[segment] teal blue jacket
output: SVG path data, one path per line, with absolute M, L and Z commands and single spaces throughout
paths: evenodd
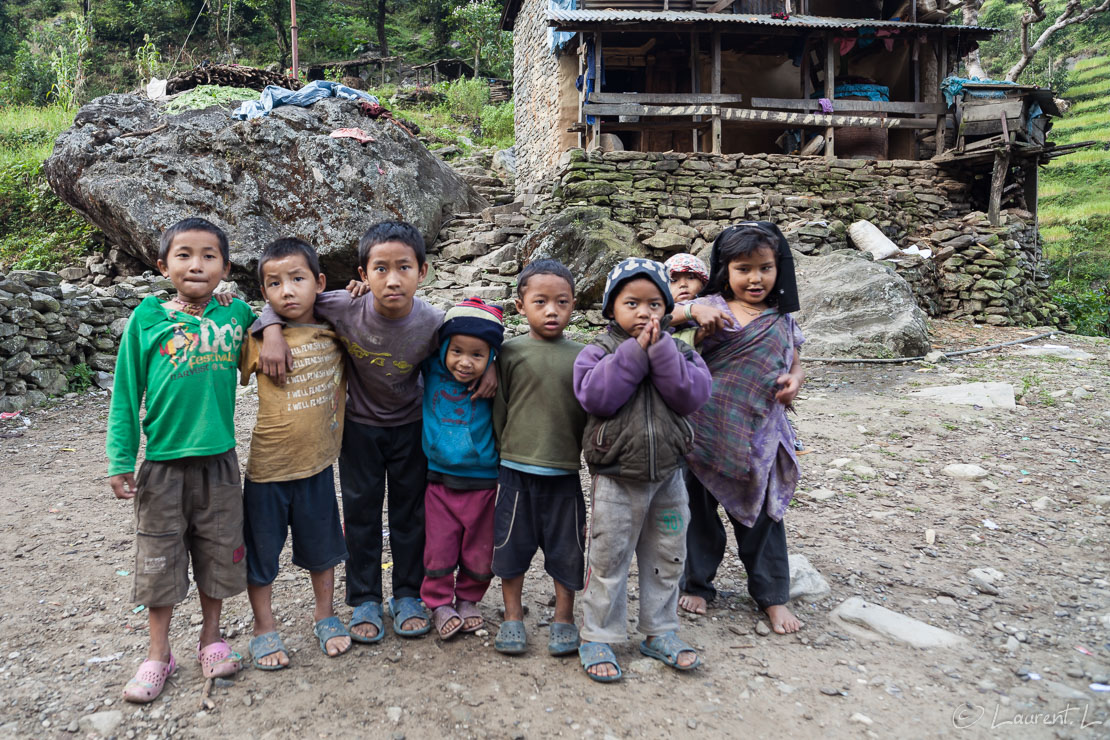
M 444 341 L 437 354 L 425 360 L 422 367 L 424 379 L 423 412 L 423 448 L 428 461 L 428 470 L 463 478 L 494 479 L 498 477 L 499 454 L 495 442 L 492 419 L 492 399 L 471 399 L 472 391 L 455 379 L 447 369 L 444 360 L 449 342 Z M 494 362 L 493 351 L 488 362 Z

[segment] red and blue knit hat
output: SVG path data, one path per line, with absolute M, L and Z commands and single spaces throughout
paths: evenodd
M 444 322 L 439 331 L 440 343 L 445 344 L 450 336 L 460 334 L 475 337 L 487 342 L 494 351 L 499 351 L 503 341 L 504 330 L 503 323 L 503 312 L 499 307 L 486 303 L 478 297 L 472 297 L 457 304 L 447 311 Z

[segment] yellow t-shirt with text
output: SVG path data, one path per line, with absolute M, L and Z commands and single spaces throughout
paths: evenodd
M 326 325 L 290 324 L 282 330 L 293 357 L 293 370 L 286 375 L 285 386 L 279 387 L 259 371 L 260 342 L 252 337 L 244 345 L 240 361 L 241 383 L 247 385 L 252 374 L 257 374 L 259 404 L 256 424 L 253 430 L 247 467 L 247 477 L 254 482 L 275 482 L 296 480 L 312 476 L 331 466 L 338 457 L 341 445 L 346 393 L 344 352 L 336 334 Z

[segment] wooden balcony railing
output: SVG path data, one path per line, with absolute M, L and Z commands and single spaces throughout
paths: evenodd
M 803 12 L 801 0 L 583 0 L 579 0 L 577 8 L 589 10 L 606 10 L 683 11 L 765 14 L 780 12 Z

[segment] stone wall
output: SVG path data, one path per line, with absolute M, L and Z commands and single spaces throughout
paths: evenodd
M 823 158 L 765 154 L 594 152 L 572 149 L 564 154 L 549 194 L 533 206 L 532 216 L 549 217 L 572 205 L 585 204 L 607 208 L 613 219 L 633 227 L 640 242 L 659 260 L 682 250 L 708 257 L 709 245 L 726 226 L 740 220 L 768 220 L 780 225 L 794 249 L 804 254 L 824 254 L 840 249 L 855 249 L 846 232 L 850 223 L 868 219 L 901 247 L 930 247 L 937 259 L 902 256 L 891 263 L 912 286 L 919 304 L 930 316 L 963 317 L 994 324 L 1066 324 L 1067 316 L 1047 300 L 1041 252 L 1031 214 L 1017 210 L 1004 212 L 1005 225 L 992 230 L 983 213 L 972 210 L 970 185 L 960 173 L 948 172 L 929 161 L 827 160 Z
M 105 288 L 68 283 L 58 274 L 40 271 L 13 271 L 0 277 L 0 411 L 9 412 L 46 401 L 47 396 L 63 393 L 68 389 L 67 370 L 84 362 L 93 371 L 113 372 L 119 341 L 132 310 L 147 294 L 167 295 L 173 284 L 160 276 L 132 277 Z
M 539 186 L 556 172 L 561 153 L 570 145 L 561 125 L 561 81 L 567 73 L 572 82 L 576 74 L 577 59 L 565 57 L 561 60 L 550 51 L 546 21 L 547 0 L 525 0 L 518 14 L 513 34 L 514 52 L 515 142 L 517 161 L 517 192 L 528 192 Z M 575 65 L 575 71 L 565 69 L 560 74 L 560 65 Z

